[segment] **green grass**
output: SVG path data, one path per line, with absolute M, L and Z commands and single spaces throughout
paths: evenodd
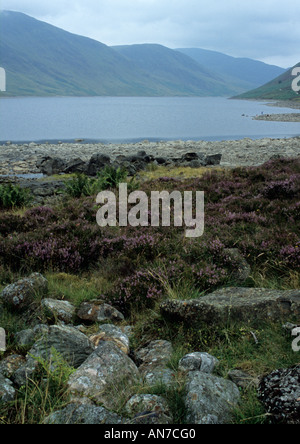
M 46 273 L 46 277 L 49 283 L 49 294 L 56 299 L 63 299 L 68 301 L 78 307 L 83 302 L 99 298 L 101 294 L 103 294 L 112 286 L 104 277 L 99 277 L 97 273 L 90 275 L 77 276 L 65 273 Z

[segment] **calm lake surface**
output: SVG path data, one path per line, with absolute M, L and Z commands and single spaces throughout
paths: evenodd
M 240 139 L 246 137 L 254 139 L 265 137 L 279 138 L 296 136 L 300 135 L 300 123 L 254 121 L 251 117 L 262 113 L 290 113 L 296 111 L 291 109 L 270 107 L 261 102 L 230 100 L 223 98 L 174 97 L 170 98 L 118 97 L 55 97 L 53 98 L 0 98 L 0 142 L 74 141 L 74 139 L 83 139 L 87 141 L 108 142 L 134 142 L 145 139 L 153 141 L 166 140 L 219 140 Z

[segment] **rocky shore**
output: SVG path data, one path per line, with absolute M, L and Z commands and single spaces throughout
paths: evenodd
M 296 113 L 291 113 L 269 114 L 264 114 L 259 116 L 255 116 L 253 120 L 277 121 L 282 122 L 300 122 L 300 112 Z M 278 102 L 266 103 L 267 106 L 274 107 L 278 107 L 296 109 L 300 109 L 300 101 L 284 101 L 282 100 Z
M 276 114 L 265 114 L 253 117 L 254 120 L 274 121 L 285 122 L 300 122 L 300 112 L 296 113 Z
M 241 140 L 219 141 L 172 141 L 150 142 L 146 140 L 135 144 L 93 144 L 81 142 L 74 143 L 42 144 L 34 143 L 19 145 L 8 142 L 0 147 L 0 175 L 40 174 L 41 172 L 38 166 L 44 158 L 48 157 L 61 159 L 66 162 L 79 161 L 88 162 L 93 155 L 102 154 L 110 157 L 113 161 L 120 156 L 132 156 L 141 151 L 145 151 L 147 155 L 163 158 L 171 163 L 173 158 L 179 158 L 188 153 L 194 153 L 206 155 L 222 155 L 220 165 L 225 167 L 246 166 L 256 166 L 268 161 L 272 156 L 295 157 L 300 156 L 300 137 L 281 139 L 266 138 L 255 140 L 247 138 Z

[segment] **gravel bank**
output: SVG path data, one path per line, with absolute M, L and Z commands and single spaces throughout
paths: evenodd
M 295 113 L 277 114 L 267 114 L 256 116 L 252 119 L 257 120 L 271 121 L 288 122 L 300 122 L 300 111 L 299 113 Z
M 46 156 L 57 157 L 68 160 L 79 158 L 87 162 L 94 153 L 101 153 L 109 155 L 113 159 L 119 155 L 131 155 L 143 150 L 155 156 L 163 156 L 169 158 L 179 157 L 186 153 L 191 152 L 204 153 L 208 155 L 215 154 L 222 154 L 221 166 L 242 166 L 259 165 L 270 159 L 273 155 L 287 157 L 296 157 L 300 156 L 300 136 L 295 138 L 279 139 L 263 138 L 265 139 L 254 140 L 247 138 L 241 140 L 233 141 L 208 142 L 204 141 L 179 141 L 155 142 L 143 141 L 139 143 L 131 144 L 87 144 L 81 143 L 41 144 L 32 143 L 21 145 L 12 144 L 0 145 L 0 175 L 17 174 L 40 173 L 36 166 L 37 161 Z

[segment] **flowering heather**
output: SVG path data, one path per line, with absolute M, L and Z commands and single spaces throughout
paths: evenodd
M 154 278 L 148 270 L 142 269 L 124 279 L 119 279 L 114 288 L 112 293 L 106 296 L 108 300 L 120 309 L 123 313 L 128 314 L 128 311 L 134 306 L 135 308 L 152 307 L 154 302 L 160 300 L 163 294 L 163 290 L 158 280 Z
M 285 264 L 295 269 L 300 267 L 300 242 L 298 242 L 297 245 L 288 245 L 282 248 L 281 249 L 279 253 L 280 258 L 285 262 Z
M 72 273 L 77 273 L 91 269 L 98 270 L 102 277 L 112 280 L 113 292 L 106 295 L 126 310 L 130 305 L 149 306 L 164 296 L 164 282 L 174 288 L 182 282 L 206 291 L 228 284 L 229 279 L 238 266 L 226 253 L 227 248 L 237 248 L 252 267 L 263 267 L 266 274 L 276 272 L 280 278 L 288 275 L 289 270 L 299 271 L 300 227 L 300 159 L 281 159 L 269 161 L 263 166 L 222 171 L 209 170 L 203 177 L 178 180 L 163 178 L 144 183 L 140 188 L 150 196 L 152 190 L 205 192 L 205 231 L 203 237 L 196 239 L 185 239 L 183 227 L 127 227 L 99 228 L 96 222 L 97 206 L 93 197 L 68 200 L 56 208 L 42 207 L 33 208 L 20 215 L 13 213 L 0 212 L 0 267 L 6 267 L 16 271 L 43 271 L 51 269 Z
M 118 255 L 123 254 L 129 256 L 133 254 L 135 255 L 142 254 L 151 257 L 155 252 L 155 250 L 160 240 L 160 235 L 150 234 L 145 233 L 143 234 L 139 234 L 135 237 L 128 237 L 125 235 L 113 238 L 104 238 L 101 240 L 100 253 L 102 257 L 106 257 L 109 255 Z
M 274 181 L 267 184 L 262 193 L 264 197 L 266 197 L 269 199 L 277 199 L 281 198 L 286 199 L 293 198 L 299 190 L 300 184 L 300 174 L 296 174 L 284 180 Z

